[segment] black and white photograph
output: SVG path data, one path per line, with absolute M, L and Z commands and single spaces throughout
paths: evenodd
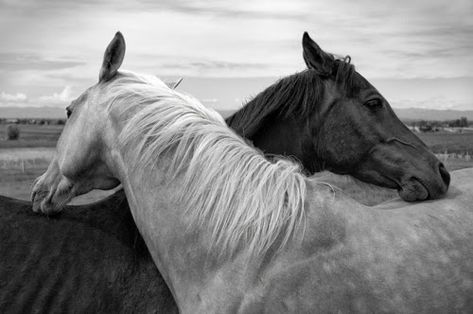
M 81 313 L 272 313 L 473 313 L 473 0 L 352 1 L 290 0 L 116 0 L 0 0 L 0 314 Z

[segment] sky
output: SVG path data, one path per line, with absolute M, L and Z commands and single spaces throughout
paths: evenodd
M 304 70 L 301 43 L 302 33 L 307 30 L 312 38 L 326 51 L 343 56 L 350 55 L 358 71 L 376 86 L 394 107 L 418 107 L 434 109 L 450 109 L 473 110 L 473 0 L 412 0 L 408 1 L 338 0 L 323 1 L 307 0 L 261 0 L 244 1 L 228 0 L 210 1 L 168 0 L 95 1 L 89 0 L 0 0 L 0 112 L 2 106 L 53 106 L 64 107 L 87 87 L 96 83 L 105 48 L 118 29 L 124 34 L 128 49 L 122 68 L 137 72 L 153 74 L 165 79 L 185 77 L 181 88 L 192 93 L 211 106 L 234 108 L 278 78 Z

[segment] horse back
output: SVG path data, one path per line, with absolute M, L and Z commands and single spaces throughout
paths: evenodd
M 27 313 L 46 312 L 50 313 L 81 312 L 117 313 L 130 311 L 135 312 L 162 312 L 175 310 L 173 299 L 162 278 L 153 263 L 146 247 L 134 224 L 123 192 L 118 192 L 106 200 L 87 206 L 69 206 L 58 217 L 47 217 L 33 213 L 29 202 L 22 201 L 0 196 L 0 255 L 2 259 L 0 266 L 0 313 Z

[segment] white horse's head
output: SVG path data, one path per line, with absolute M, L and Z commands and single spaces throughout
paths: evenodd
M 66 108 L 68 119 L 63 131 L 58 141 L 56 153 L 46 172 L 36 180 L 32 193 L 33 211 L 41 211 L 48 214 L 57 212 L 74 197 L 88 192 L 94 189 L 111 189 L 121 184 L 112 174 L 106 162 L 111 150 L 103 150 L 104 140 L 112 128 L 108 125 L 112 123 L 108 117 L 107 102 L 110 98 L 107 94 L 109 84 L 111 84 L 118 74 L 118 70 L 123 60 L 125 52 L 125 42 L 121 33 L 117 32 L 115 36 L 106 49 L 99 77 L 99 82 L 84 92 Z

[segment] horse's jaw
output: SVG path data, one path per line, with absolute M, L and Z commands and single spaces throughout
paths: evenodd
M 390 144 L 382 144 L 376 146 L 362 164 L 355 168 L 352 174 L 359 179 L 366 182 L 373 182 L 378 185 L 389 188 L 397 189 L 401 198 L 407 202 L 421 201 L 440 198 L 444 196 L 448 190 L 450 179 L 449 173 L 433 154 L 427 150 L 396 149 Z

